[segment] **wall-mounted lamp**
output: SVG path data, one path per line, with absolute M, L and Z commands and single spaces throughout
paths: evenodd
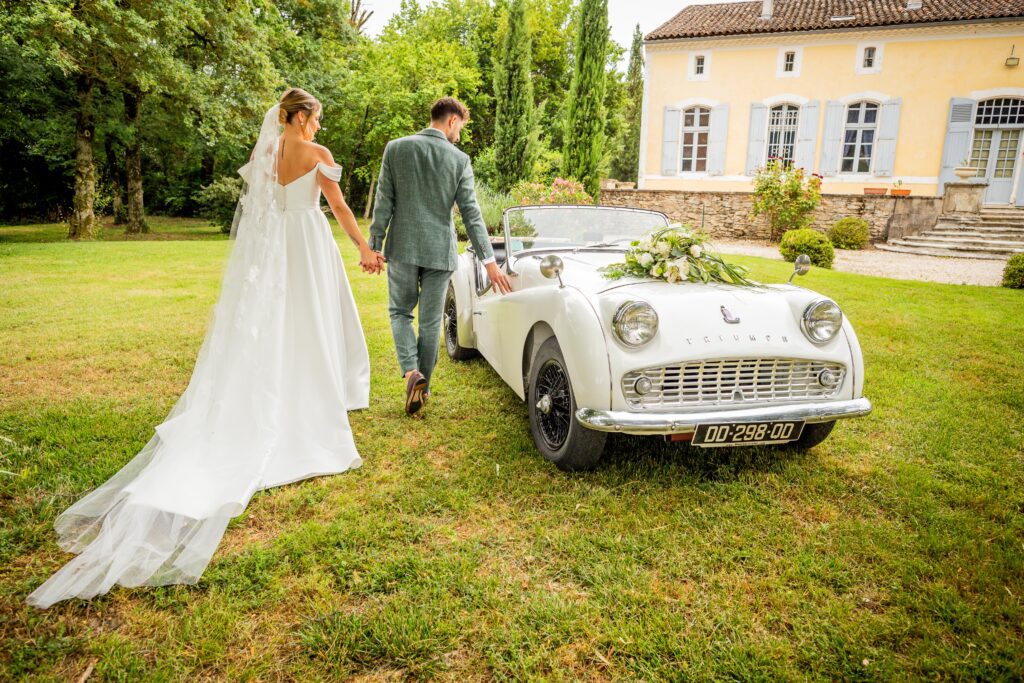
M 1011 55 L 1007 57 L 1004 63 L 1008 67 L 1017 67 L 1020 62 L 1020 57 L 1014 56 L 1015 44 L 1011 48 Z

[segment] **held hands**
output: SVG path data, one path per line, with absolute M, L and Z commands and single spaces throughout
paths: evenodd
M 486 265 L 487 274 L 489 279 L 495 288 L 502 294 L 507 294 L 512 291 L 511 284 L 508 278 L 503 271 L 499 268 L 495 262 L 491 262 Z
M 384 269 L 385 260 L 383 256 L 380 252 L 372 251 L 367 247 L 360 250 L 360 266 L 365 273 L 372 274 L 380 274 Z

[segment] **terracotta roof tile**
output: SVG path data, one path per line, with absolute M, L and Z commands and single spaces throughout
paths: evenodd
M 775 0 L 771 19 L 761 19 L 762 1 L 755 1 L 689 6 L 645 37 L 647 41 L 683 38 L 825 30 L 850 27 L 876 27 L 941 22 L 1004 18 L 1024 18 L 1024 0 L 923 0 L 921 9 L 907 10 L 907 0 Z M 844 16 L 853 16 L 846 20 L 832 20 Z

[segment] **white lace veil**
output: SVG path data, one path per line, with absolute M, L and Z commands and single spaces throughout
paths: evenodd
M 231 239 L 236 239 L 238 231 L 244 222 L 250 224 L 261 222 L 274 205 L 275 187 L 277 180 L 277 164 L 280 136 L 283 128 L 280 122 L 280 105 L 274 105 L 265 114 L 258 138 L 251 155 L 250 161 L 238 170 L 243 178 L 242 191 L 236 209 L 230 233 Z

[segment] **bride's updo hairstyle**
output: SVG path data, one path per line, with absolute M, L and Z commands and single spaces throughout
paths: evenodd
M 303 136 L 308 139 L 313 139 L 308 130 L 309 122 L 321 109 L 321 104 L 316 98 L 306 91 L 300 88 L 289 88 L 281 97 L 279 102 L 280 108 L 279 120 L 282 125 L 286 125 L 292 122 L 297 113 L 302 112 L 306 114 L 306 122 L 302 130 Z

